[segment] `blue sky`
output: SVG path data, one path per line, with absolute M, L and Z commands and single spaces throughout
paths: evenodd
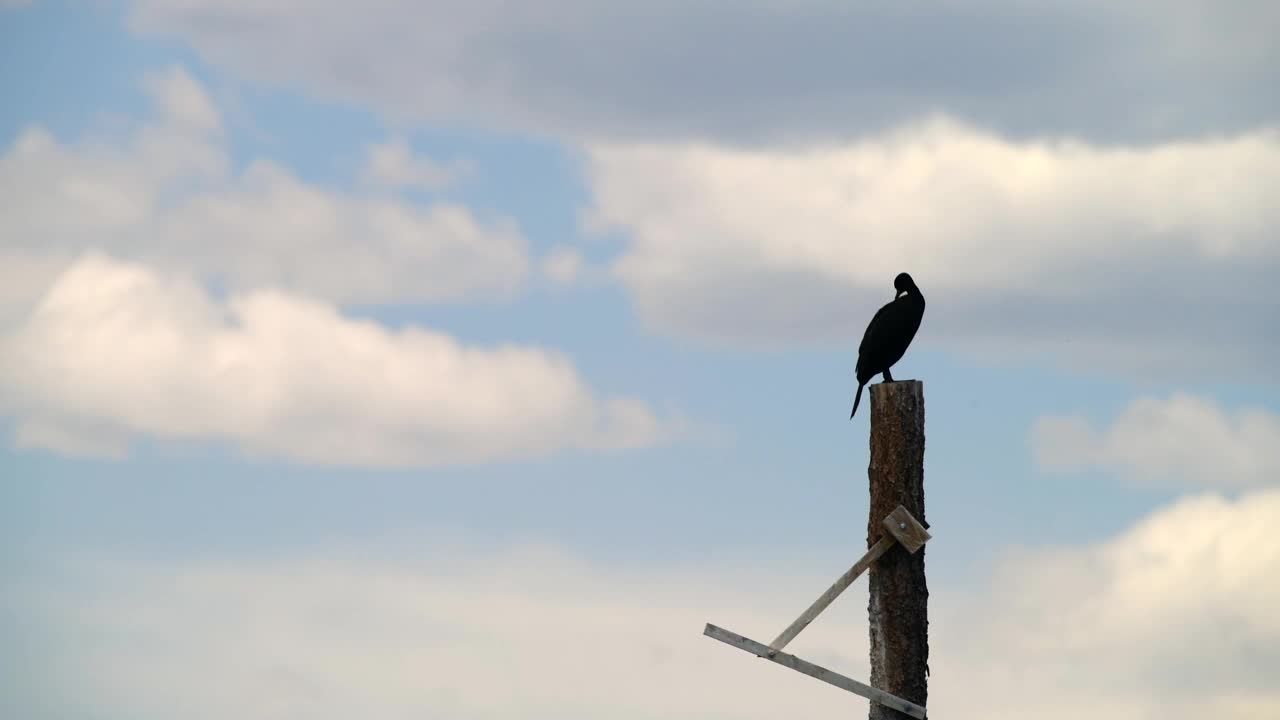
M 992 0 L 967 9 L 872 11 L 838 5 L 553 3 L 536 13 L 489 3 L 255 8 L 228 2 L 34 3 L 1 9 L 1 155 L 0 456 L 5 575 L 0 705 L 9 717 L 748 717 L 851 708 L 849 699 L 745 663 L 698 638 L 706 620 L 767 640 L 859 555 L 865 541 L 867 412 L 847 421 L 860 333 L 902 269 L 914 274 L 930 304 L 918 339 L 893 374 L 926 382 L 934 713 L 1002 718 L 977 691 L 1016 684 L 1041 717 L 1280 716 L 1280 695 L 1262 680 L 1280 671 L 1280 546 L 1268 533 L 1280 503 L 1280 396 L 1271 359 L 1280 348 L 1279 107 L 1264 78 L 1280 61 L 1265 32 L 1278 18 L 1264 3 L 1203 16 L 1200 4 L 1180 1 L 1159 17 L 1129 6 L 1086 3 L 1031 12 Z M 796 647 L 857 677 L 866 667 L 859 584 Z

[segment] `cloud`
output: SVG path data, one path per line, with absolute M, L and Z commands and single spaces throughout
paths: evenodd
M 1280 194 L 1280 133 L 1272 129 L 1228 137 L 1137 147 L 1096 146 L 1077 141 L 1016 142 L 946 118 L 935 118 L 853 143 L 766 150 L 699 144 L 605 144 L 592 147 L 587 170 L 594 203 L 587 217 L 589 229 L 621 231 L 630 241 L 616 268 L 646 324 L 668 333 L 717 341 L 768 344 L 857 339 L 875 308 L 891 298 L 891 279 L 902 270 L 911 271 L 930 303 L 921 332 L 921 344 L 940 344 L 981 354 L 1042 353 L 1066 364 L 1178 377 L 1224 366 L 1266 376 L 1265 358 L 1280 350 L 1275 281 L 1280 275 L 1280 208 L 1270 199 Z
M 1254 1 L 1224 6 L 1202 0 L 1175 0 L 1153 12 L 1143 3 L 1086 2 L 1035 6 L 1009 0 L 932 4 L 702 0 L 698 2 L 555 0 L 529 5 L 487 0 L 386 1 L 359 5 L 335 1 L 265 5 L 224 0 L 141 0 L 133 4 L 132 25 L 140 31 L 183 39 L 209 61 L 254 82 L 285 86 L 382 110 L 395 117 L 447 123 L 469 123 L 582 137 L 788 139 L 799 137 L 848 137 L 940 110 L 1007 133 L 1071 133 L 1095 139 L 1134 139 L 1239 130 L 1274 120 L 1280 107 L 1271 79 L 1280 51 L 1273 39 L 1278 17 L 1275 3 Z
M 419 205 L 384 192 L 348 193 L 304 181 L 276 163 L 257 158 L 235 172 L 223 137 L 221 119 L 203 88 L 180 67 L 150 75 L 144 84 L 153 97 L 157 117 L 128 131 L 65 144 L 40 127 L 24 130 L 0 159 L 0 267 L 38 267 L 40 276 L 27 278 L 23 296 L 8 294 L 0 315 L 22 315 L 56 273 L 83 251 L 91 248 L 176 271 L 191 271 L 236 289 L 278 287 L 340 303 L 429 302 L 508 297 L 520 288 L 530 268 L 525 239 L 510 220 L 480 221 L 465 207 L 444 203 Z M 374 174 L 394 184 L 424 182 L 422 160 L 397 156 L 393 144 L 389 161 L 375 164 Z
M 542 259 L 542 268 L 545 275 L 556 285 L 568 285 L 574 282 L 584 271 L 584 258 L 578 250 L 565 246 L 556 246 Z
M 139 718 L 381 717 L 542 718 L 726 718 L 819 717 L 861 711 L 865 701 L 700 636 L 707 620 L 767 641 L 826 586 L 832 576 L 717 561 L 712 567 L 594 564 L 554 549 L 528 546 L 495 553 L 439 539 L 411 545 L 424 551 L 409 556 L 378 546 L 327 548 L 314 554 L 144 561 L 97 552 L 49 565 L 44 575 L 11 588 L 0 601 L 25 642 L 0 644 L 0 657 L 41 680 L 46 708 L 84 702 L 105 715 Z M 994 580 L 970 595 L 934 590 L 931 611 L 930 714 L 960 720 L 1111 718 L 1271 717 L 1280 712 L 1280 693 L 1273 681 L 1280 659 L 1280 542 L 1271 527 L 1280 509 L 1280 493 L 1267 491 L 1230 502 L 1210 495 L 1187 499 L 1154 513 L 1117 537 L 1092 546 L 1030 549 L 1006 555 Z M 865 600 L 865 585 L 858 584 L 791 645 L 802 658 L 866 679 Z
M 183 69 L 175 66 L 163 72 L 152 72 L 145 77 L 143 84 L 162 118 L 169 123 L 170 128 L 191 131 L 191 136 L 184 139 L 197 142 L 203 133 L 216 134 L 223 130 L 221 115 L 200 83 Z
M 449 165 L 440 164 L 427 158 L 415 157 L 407 141 L 402 138 L 396 138 L 384 143 L 372 144 L 367 149 L 367 157 L 363 177 L 367 184 L 395 189 L 407 189 L 431 192 L 439 190 L 450 185 L 471 172 L 470 166 L 460 163 Z
M 1138 398 L 1105 428 L 1097 431 L 1081 416 L 1053 416 L 1039 419 L 1032 436 L 1039 464 L 1053 471 L 1068 471 L 1089 468 L 1107 469 L 1140 482 L 1231 488 L 1244 488 L 1280 484 L 1280 416 L 1259 408 L 1241 409 L 1231 416 L 1210 400 L 1180 393 L 1166 399 Z
M 1212 494 L 1187 498 L 1156 512 L 1118 536 L 1092 546 L 1032 549 L 1009 553 L 986 594 L 958 605 L 942 636 L 932 681 L 941 693 L 974 706 L 958 717 L 1119 718 L 1269 717 L 1280 713 L 1280 694 L 1272 681 L 1280 662 L 1280 617 L 1273 611 L 1280 601 L 1280 542 L 1270 530 L 1280 509 L 1280 491 L 1250 493 L 1233 503 Z
M 0 410 L 17 418 L 17 444 L 73 453 L 122 455 L 133 437 L 210 440 L 233 443 L 247 452 L 304 462 L 367 465 L 432 465 L 527 458 L 566 448 L 631 448 L 659 442 L 669 430 L 638 400 L 595 397 L 565 356 L 532 346 L 468 347 L 443 334 L 413 325 L 395 332 L 373 322 L 345 317 L 328 303 L 276 290 L 259 290 L 215 299 L 198 282 L 99 254 L 87 254 L 60 275 L 31 315 L 0 341 Z

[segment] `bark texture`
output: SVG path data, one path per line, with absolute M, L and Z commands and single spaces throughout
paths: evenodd
M 925 575 L 925 546 L 913 555 L 896 543 L 871 567 L 869 579 L 870 685 L 927 707 L 928 621 L 927 613 L 928 591 Z M 870 385 L 871 418 L 869 479 L 870 501 L 867 542 L 869 547 L 885 534 L 882 520 L 901 504 L 926 527 L 923 479 L 925 439 L 923 383 L 912 380 Z M 871 702 L 869 720 L 902 720 L 910 717 L 893 709 Z

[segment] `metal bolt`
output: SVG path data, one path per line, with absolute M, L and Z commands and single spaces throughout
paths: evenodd
M 899 525 L 900 529 L 904 529 L 905 530 L 907 526 L 905 522 L 900 522 Z

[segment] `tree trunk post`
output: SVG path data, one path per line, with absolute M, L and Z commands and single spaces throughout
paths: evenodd
M 870 685 L 922 706 L 927 706 L 928 621 L 927 616 L 928 592 L 925 575 L 924 548 L 913 554 L 896 543 L 871 567 L 869 579 Z M 870 507 L 867 543 L 869 547 L 886 534 L 881 521 L 901 504 L 926 528 L 923 477 L 925 440 L 923 382 L 911 380 L 870 385 L 870 460 L 869 465 Z M 870 706 L 869 720 L 905 720 L 908 715 L 873 702 Z

